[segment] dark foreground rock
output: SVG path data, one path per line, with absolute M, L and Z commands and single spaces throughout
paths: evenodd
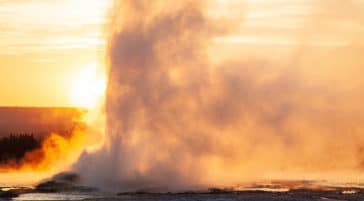
M 18 188 L 13 188 L 5 190 L 3 190 L 7 188 L 0 188 L 0 198 L 5 199 L 9 199 L 17 197 L 22 194 L 29 193 L 33 192 L 34 190 L 30 188 L 20 187 Z
M 81 186 L 79 182 L 80 182 L 80 179 L 78 175 L 74 173 L 70 173 L 66 172 L 67 173 L 61 173 L 55 176 L 49 180 L 41 183 L 36 186 L 35 189 L 36 192 L 46 193 L 67 192 L 90 192 L 97 191 L 97 189 L 89 187 Z
M 57 181 L 49 181 L 42 183 L 37 186 L 36 187 L 35 191 L 37 192 L 44 193 L 48 193 L 67 192 L 90 192 L 97 191 L 97 189 L 89 187 L 74 185 L 69 183 Z
M 19 194 L 13 191 L 0 191 L 0 198 L 11 199 L 9 198 L 14 198 L 19 196 Z

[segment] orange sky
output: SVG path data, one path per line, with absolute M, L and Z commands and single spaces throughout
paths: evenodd
M 0 5 L 0 106 L 67 106 L 82 105 L 70 99 L 75 81 L 84 70 L 102 64 L 105 40 L 103 36 L 103 25 L 106 21 L 105 12 L 110 0 L 1 0 Z M 240 28 L 231 35 L 223 38 L 216 38 L 216 43 L 224 45 L 228 54 L 238 54 L 244 51 L 252 51 L 245 45 L 262 46 L 289 47 L 302 41 L 319 46 L 338 46 L 348 43 L 347 38 L 353 39 L 361 36 L 363 29 L 358 22 L 352 20 L 361 15 L 364 5 L 364 0 L 347 0 L 344 4 L 339 0 L 215 0 L 218 5 L 209 14 L 213 16 L 240 23 Z M 307 32 L 318 29 L 317 34 L 304 34 Z M 325 19 L 324 23 L 316 22 L 318 19 Z M 330 12 L 338 8 L 343 12 Z M 335 15 L 342 13 L 342 17 Z
M 100 62 L 103 57 L 103 48 L 104 40 L 102 36 L 103 25 L 106 18 L 104 17 L 107 1 L 103 0 L 4 0 L 0 2 L 0 106 L 66 106 L 75 105 L 69 96 L 74 80 L 83 69 L 93 67 Z

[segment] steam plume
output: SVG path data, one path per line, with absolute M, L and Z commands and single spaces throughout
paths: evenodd
M 81 172 L 86 183 L 119 190 L 127 190 L 139 188 L 162 188 L 166 190 L 177 190 L 196 187 L 235 185 L 240 182 L 261 179 L 326 179 L 359 180 L 363 169 L 364 117 L 363 97 L 364 81 L 358 76 L 363 64 L 356 44 L 362 40 L 347 34 L 339 37 L 347 42 L 339 47 L 316 47 L 312 42 L 312 30 L 304 28 L 298 36 L 299 42 L 288 49 L 288 54 L 282 54 L 279 60 L 266 56 L 274 53 L 272 49 L 268 52 L 251 48 L 251 52 L 243 51 L 229 55 L 213 42 L 215 38 L 222 38 L 234 29 L 206 16 L 207 1 L 124 0 L 116 1 L 113 9 L 111 33 L 108 52 L 109 66 L 109 82 L 106 101 L 106 142 L 103 149 L 95 153 L 83 155 L 76 167 Z M 327 21 L 320 10 L 316 17 Z

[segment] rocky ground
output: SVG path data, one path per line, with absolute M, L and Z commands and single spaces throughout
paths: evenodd
M 12 188 L 0 187 L 0 200 L 10 200 L 19 196 L 32 195 L 32 198 L 39 200 L 37 196 L 41 195 L 48 200 L 51 198 L 46 195 L 56 194 L 63 196 L 65 200 L 73 200 L 66 196 L 77 194 L 87 196 L 80 200 L 131 201 L 220 201 L 308 201 L 364 201 L 364 188 L 360 185 L 356 185 L 341 187 L 326 186 L 321 183 L 306 181 L 273 182 L 262 184 L 255 184 L 248 187 L 231 189 L 227 189 L 211 188 L 206 191 L 198 192 L 191 191 L 189 192 L 171 193 L 167 192 L 163 193 L 158 193 L 148 190 L 141 190 L 133 192 L 126 192 L 115 194 L 107 194 L 99 192 L 97 189 L 81 186 L 79 184 L 79 179 L 78 175 L 71 173 L 62 173 L 38 185 L 34 188 Z
M 128 194 L 133 198 L 129 200 L 136 200 L 140 201 L 149 200 L 195 200 L 193 201 L 202 200 L 235 201 L 233 200 L 242 201 L 345 201 L 364 201 L 364 191 L 354 191 L 356 192 L 350 190 L 349 194 L 340 190 L 329 191 L 311 190 L 293 190 L 286 192 L 276 192 L 254 191 L 244 191 L 222 192 L 224 191 L 216 192 L 197 193 L 157 194 L 151 194 L 147 193 L 143 194 Z M 119 194 L 119 196 L 126 195 L 124 194 Z
M 89 198 L 86 200 L 107 200 L 114 201 L 118 200 L 137 201 L 153 201 L 157 200 L 164 201 L 204 201 L 202 200 L 211 201 L 287 201 L 364 201 L 364 191 L 358 189 L 352 190 L 354 189 L 348 190 L 339 189 L 330 191 L 322 190 L 293 190 L 286 192 L 275 192 L 253 191 L 211 191 L 203 193 L 195 193 L 191 192 L 181 193 L 145 193 L 141 192 L 135 193 L 122 193 L 115 195 L 111 195 L 95 196 L 95 198 Z M 36 189 L 27 189 L 23 188 L 21 189 L 14 189 L 0 192 L 0 199 L 7 200 L 11 199 L 25 193 L 45 193 Z M 63 192 L 63 194 L 67 194 L 67 192 Z

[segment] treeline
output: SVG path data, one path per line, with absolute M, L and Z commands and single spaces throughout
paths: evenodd
M 12 135 L 6 137 L 0 138 L 0 163 L 6 163 L 9 161 L 14 161 L 18 162 L 24 157 L 26 153 L 30 151 L 35 150 L 41 147 L 41 141 L 36 139 L 33 134 L 10 134 Z

